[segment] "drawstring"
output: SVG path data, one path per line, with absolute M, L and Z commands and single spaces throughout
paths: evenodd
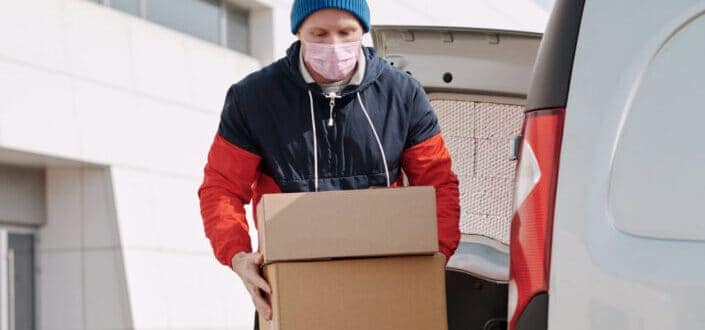
M 391 187 L 390 175 L 385 152 L 382 143 L 365 106 L 362 101 L 360 92 L 357 92 L 357 99 L 373 133 L 379 149 L 381 153 L 385 171 L 386 183 L 387 187 Z M 317 133 L 314 108 L 313 98 L 311 90 L 308 90 L 313 137 L 314 172 L 314 191 L 318 191 L 319 188 L 318 183 L 318 158 L 317 151 L 318 147 L 317 142 Z M 328 125 L 332 127 L 332 110 L 335 103 L 334 98 L 340 98 L 339 96 L 335 96 L 335 92 L 330 95 L 331 100 L 331 111 Z
M 316 193 L 318 190 L 318 166 L 317 143 L 317 135 L 315 121 L 314 107 L 312 94 L 310 90 L 308 90 L 308 94 L 310 103 L 310 110 L 312 126 L 313 136 L 313 144 L 314 166 L 314 186 Z
M 387 187 L 391 187 L 390 176 L 387 162 L 385 153 L 380 139 L 365 106 L 364 105 L 361 98 L 360 92 L 357 92 L 357 99 L 370 126 L 372 130 L 381 153 L 384 165 L 386 180 Z

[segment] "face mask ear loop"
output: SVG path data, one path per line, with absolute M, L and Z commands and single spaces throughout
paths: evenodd
M 361 97 L 360 92 L 357 92 L 357 99 L 369 124 L 371 128 L 381 153 L 384 165 L 386 180 L 387 187 L 391 187 L 390 176 L 386 156 L 380 139 L 375 128 L 366 108 L 363 103 Z
M 314 168 L 314 191 L 318 192 L 318 166 L 317 143 L 317 132 L 315 122 L 314 105 L 311 90 L 308 90 L 309 101 L 310 105 L 310 109 L 313 138 L 313 146 Z

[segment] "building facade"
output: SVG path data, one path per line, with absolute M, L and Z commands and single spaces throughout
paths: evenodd
M 252 329 L 253 309 L 250 299 L 236 274 L 216 261 L 203 231 L 196 194 L 211 141 L 215 135 L 227 87 L 282 55 L 294 38 L 289 31 L 290 0 L 52 0 L 32 1 L 6 0 L 0 2 L 0 330 L 41 329 Z M 548 13 L 545 8 L 530 1 L 430 1 L 370 0 L 373 24 L 454 25 L 535 31 L 542 31 Z

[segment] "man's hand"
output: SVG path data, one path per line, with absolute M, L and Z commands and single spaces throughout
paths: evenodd
M 264 278 L 259 275 L 259 268 L 263 261 L 263 255 L 257 252 L 253 253 L 239 252 L 232 259 L 233 270 L 240 277 L 251 296 L 253 302 L 259 314 L 267 320 L 271 320 L 272 314 L 271 308 L 268 302 L 260 293 L 260 289 L 268 294 L 271 294 L 271 288 Z

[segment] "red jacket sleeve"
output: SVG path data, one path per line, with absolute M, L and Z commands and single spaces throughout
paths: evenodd
M 402 156 L 402 165 L 411 185 L 419 186 L 424 185 L 431 185 L 435 187 L 436 191 L 437 216 L 438 226 L 439 250 L 449 259 L 456 249 L 460 239 L 459 222 L 460 210 L 458 180 L 456 175 L 451 168 L 451 159 L 441 134 L 437 134 L 405 150 Z
M 252 185 L 260 174 L 258 170 L 261 157 L 229 142 L 217 133 L 208 154 L 208 159 L 204 169 L 204 180 L 198 190 L 199 199 L 205 234 L 209 240 L 217 260 L 222 264 L 232 268 L 232 257 L 240 251 L 251 252 L 252 248 L 249 233 L 249 229 L 245 214 L 244 205 L 250 202 L 252 195 Z

